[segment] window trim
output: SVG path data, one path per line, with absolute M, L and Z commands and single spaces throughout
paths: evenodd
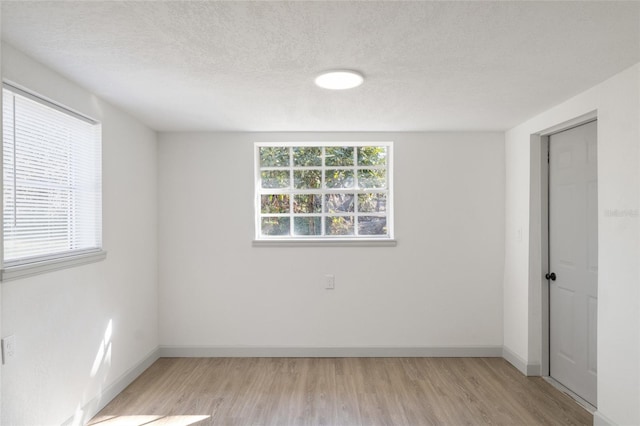
M 101 247 L 82 249 L 71 252 L 53 253 L 49 255 L 38 256 L 31 259 L 25 258 L 4 262 L 4 219 L 0 222 L 0 281 L 3 282 L 32 276 L 58 270 L 65 269 L 101 261 L 106 259 L 107 253 L 102 242 Z M 22 86 L 10 81 L 3 80 L 1 86 L 12 92 L 77 119 L 91 124 L 101 126 L 100 122 L 92 118 L 60 104 L 48 98 L 30 91 Z M 4 150 L 0 149 L 0 187 L 4 188 L 3 154 Z M 0 191 L 0 206 L 4 206 L 4 191 Z M 4 141 L 4 130 L 0 123 L 0 133 Z M 101 240 L 102 241 L 103 225 L 101 220 L 100 228 Z M 99 215 L 103 216 L 103 203 L 101 202 L 101 211 Z M 0 208 L 0 216 L 4 218 L 4 211 Z M 0 91 L 0 105 L 3 101 L 3 96 Z
M 263 239 L 261 240 L 255 239 L 251 242 L 253 247 L 393 247 L 397 246 L 397 240 L 389 238 L 376 238 L 348 239 L 344 238 L 320 239 L 304 238 L 306 239 L 297 238 L 285 239 Z
M 394 235 L 394 228 L 393 151 L 394 141 L 290 141 L 268 142 L 254 142 L 253 146 L 254 156 L 254 207 L 253 211 L 254 223 L 254 238 L 252 242 L 252 247 L 364 247 L 383 246 L 388 247 L 397 245 Z M 261 225 L 260 218 L 260 169 L 259 147 L 362 147 L 364 146 L 385 146 L 387 150 L 387 163 L 384 168 L 387 172 L 387 186 L 385 190 L 387 197 L 387 210 L 385 216 L 387 220 L 388 235 L 358 236 L 351 235 L 325 237 L 311 236 L 264 236 L 260 234 Z M 336 166 L 335 169 L 355 169 L 368 167 L 355 164 L 351 166 Z M 344 189 L 344 192 L 359 194 L 362 189 Z M 282 193 L 294 194 L 300 190 L 291 190 Z M 318 169 L 335 168 L 324 165 Z M 291 165 L 286 170 L 290 170 L 295 166 Z M 375 193 L 375 187 L 370 189 Z
M 58 270 L 65 269 L 105 260 L 108 253 L 104 250 L 93 250 L 95 251 L 78 253 L 40 261 L 5 267 L 0 272 L 1 275 L 0 280 L 3 282 L 32 276 Z

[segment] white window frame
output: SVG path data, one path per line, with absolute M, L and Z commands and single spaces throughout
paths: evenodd
M 253 244 L 255 246 L 395 246 L 393 212 L 393 141 L 353 141 L 311 142 L 304 142 L 254 142 L 254 149 L 254 224 L 255 234 Z M 261 234 L 261 218 L 265 216 L 274 216 L 289 217 L 292 231 L 294 226 L 294 217 L 309 216 L 321 217 L 321 225 L 324 231 L 325 218 L 329 216 L 382 216 L 386 217 L 387 235 L 357 235 L 357 218 L 354 227 L 355 235 L 315 235 L 311 236 L 299 235 L 270 236 Z M 276 168 L 260 167 L 260 151 L 261 147 L 354 147 L 354 164 L 350 166 L 330 166 L 324 165 L 306 167 L 293 165 L 293 150 L 291 150 L 289 166 Z M 262 214 L 261 209 L 261 196 L 265 194 L 286 194 L 292 197 L 296 194 L 315 194 L 322 195 L 322 208 L 320 213 L 310 213 L 306 214 L 293 212 L 293 202 L 290 202 L 290 209 L 288 213 Z M 372 169 L 386 169 L 386 188 L 375 188 L 359 189 L 357 181 L 357 173 L 354 173 L 354 188 L 332 189 L 324 187 L 326 170 L 369 170 Z M 386 164 L 382 166 L 358 166 L 357 161 L 357 147 L 384 146 L 387 151 Z M 369 193 L 386 193 L 386 203 L 385 214 L 358 212 L 357 202 L 358 194 Z M 325 195 L 332 193 L 355 194 L 354 212 L 342 213 L 327 212 L 324 205 L 325 201 Z M 293 189 L 294 172 L 298 170 L 322 170 L 322 189 Z M 272 170 L 289 170 L 291 183 L 289 188 L 262 188 L 261 171 Z
M 4 211 L 2 211 L 2 220 L 0 220 L 0 258 L 1 262 L 0 275 L 0 281 L 6 281 L 26 277 L 100 261 L 105 259 L 107 254 L 102 245 L 102 237 L 100 236 L 100 246 L 95 248 L 63 252 L 56 254 L 37 256 L 33 258 L 23 258 L 5 262 L 4 257 Z M 101 124 L 96 120 L 28 90 L 14 83 L 3 81 L 2 87 L 18 95 L 29 99 L 54 110 L 65 113 L 74 118 L 88 122 L 98 126 L 98 131 L 101 132 Z M 3 189 L 0 193 L 0 206 L 4 205 L 3 157 L 4 147 L 0 152 L 0 185 Z M 2 142 L 4 145 L 4 130 L 0 124 L 0 132 L 2 136 Z M 100 219 L 98 232 L 102 235 L 102 223 Z M 0 105 L 4 102 L 3 96 L 0 91 Z M 100 218 L 102 215 L 102 204 L 100 203 Z

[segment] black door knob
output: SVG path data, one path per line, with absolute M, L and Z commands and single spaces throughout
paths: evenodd
M 552 272 L 553 273 L 547 273 L 545 276 L 546 279 L 548 280 L 555 281 L 556 279 L 556 274 Z

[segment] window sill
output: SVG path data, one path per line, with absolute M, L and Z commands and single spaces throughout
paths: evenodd
M 278 240 L 274 239 L 272 240 L 253 240 L 252 245 L 254 247 L 393 247 L 397 246 L 397 240 L 393 239 L 330 239 L 323 240 L 315 239 L 286 239 Z
M 49 272 L 101 261 L 106 258 L 107 252 L 102 250 L 94 252 L 79 254 L 71 256 L 37 262 L 26 264 L 7 267 L 1 270 L 1 281 L 6 281 L 24 278 Z

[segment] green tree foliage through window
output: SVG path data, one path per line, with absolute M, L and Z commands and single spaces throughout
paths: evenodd
M 372 238 L 390 238 L 390 163 L 391 143 L 314 144 L 310 143 L 302 144 L 287 143 L 277 144 L 264 144 L 256 143 L 257 206 L 257 238 Z

